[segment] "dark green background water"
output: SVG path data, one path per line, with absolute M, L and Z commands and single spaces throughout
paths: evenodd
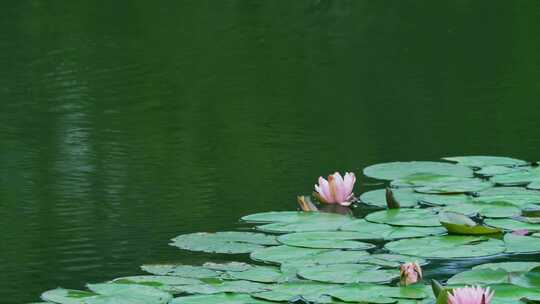
M 184 253 L 167 245 L 168 239 L 180 233 L 234 229 L 240 216 L 251 212 L 295 209 L 295 195 L 310 192 L 317 177 L 340 169 L 358 172 L 368 164 L 393 160 L 430 160 L 449 155 L 474 154 L 509 155 L 531 160 L 539 160 L 540 32 L 540 1 L 503 1 L 288 1 L 66 1 L 1 1 L 0 7 L 0 303 L 18 303 L 36 300 L 40 292 L 55 287 L 81 288 L 85 284 L 137 273 L 142 263 L 165 261 L 195 263 L 209 257 Z M 365 191 L 364 181 L 361 177 L 356 192 Z

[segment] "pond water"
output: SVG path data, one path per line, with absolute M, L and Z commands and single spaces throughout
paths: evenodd
M 290 210 L 296 207 L 295 195 L 311 192 L 317 177 L 337 170 L 358 172 L 357 193 L 377 187 L 360 176 L 361 169 L 373 163 L 397 160 L 434 160 L 443 156 L 479 154 L 506 155 L 529 160 L 539 160 L 538 97 L 540 93 L 540 3 L 536 1 L 302 1 L 189 1 L 154 4 L 147 1 L 120 1 L 96 2 L 28 0 L 0 2 L 0 297 L 2 303 L 34 302 L 42 291 L 60 286 L 80 289 L 86 282 L 98 282 L 139 272 L 139 265 L 152 262 L 201 263 L 208 256 L 188 253 L 167 245 L 169 239 L 179 234 L 200 231 L 223 231 L 236 228 L 241 215 L 270 210 Z M 457 264 L 447 264 L 442 271 L 453 271 Z

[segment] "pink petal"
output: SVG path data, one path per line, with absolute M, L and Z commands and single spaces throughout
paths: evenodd
M 333 199 L 331 195 L 330 187 L 328 181 L 322 177 L 319 177 L 319 184 L 318 188 L 317 185 L 315 188 L 321 198 L 327 203 L 334 203 Z
M 338 202 L 342 202 L 346 201 L 347 197 L 347 195 L 345 186 L 344 181 L 341 175 L 337 172 L 336 171 L 333 175 L 333 180 L 335 187 L 335 200 Z
M 346 196 L 350 196 L 351 192 L 352 193 L 356 179 L 354 173 L 352 173 L 346 172 L 344 178 L 345 187 L 346 187 L 348 195 Z

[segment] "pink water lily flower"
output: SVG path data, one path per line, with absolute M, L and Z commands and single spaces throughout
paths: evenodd
M 490 291 L 489 287 L 484 289 L 478 286 L 469 286 L 471 287 L 465 286 L 467 287 L 453 289 L 448 295 L 448 304 L 489 304 L 495 292 Z
M 422 279 L 422 270 L 420 266 L 417 262 L 411 262 L 403 264 L 400 267 L 400 285 L 405 286 L 416 283 L 417 282 L 421 279 Z
M 337 171 L 333 174 L 328 176 L 328 180 L 324 179 L 323 177 L 319 177 L 318 181 L 318 185 L 315 185 L 316 195 L 321 203 L 337 203 L 344 206 L 349 206 L 353 197 L 353 190 L 354 184 L 356 180 L 354 173 L 346 172 L 343 178 Z

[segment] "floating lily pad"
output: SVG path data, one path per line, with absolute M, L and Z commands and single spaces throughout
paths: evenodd
M 379 269 L 375 266 L 367 264 L 335 264 L 333 265 L 326 265 L 310 266 L 299 269 L 298 274 L 299 276 L 309 280 L 330 283 L 384 283 L 389 282 L 399 277 L 399 270 L 395 269 L 383 270 Z
M 490 226 L 512 231 L 519 230 L 523 230 L 523 229 L 531 231 L 540 231 L 540 224 L 535 224 L 527 223 L 513 219 L 486 219 L 485 224 Z
M 488 263 L 475 266 L 472 268 L 473 270 L 480 269 L 489 269 L 496 270 L 501 269 L 507 272 L 512 273 L 524 273 L 529 271 L 535 268 L 540 266 L 540 262 L 500 262 L 496 263 Z
M 445 157 L 442 159 L 449 161 L 455 162 L 461 165 L 469 167 L 478 168 L 489 166 L 521 166 L 529 164 L 526 161 L 518 159 L 508 157 L 494 156 L 458 156 L 456 157 Z
M 443 208 L 443 212 L 444 211 L 456 212 L 472 216 L 477 214 L 481 215 L 485 217 L 494 218 L 504 218 L 513 217 L 521 215 L 521 209 L 518 207 L 510 203 L 502 201 L 484 202 L 480 200 L 476 200 L 471 202 L 451 205 Z
M 252 296 L 258 298 L 278 302 L 292 302 L 301 299 L 312 302 L 319 303 L 332 303 L 332 299 L 325 294 L 337 286 L 333 284 L 328 284 L 306 281 L 299 281 L 297 282 L 291 282 L 275 285 L 273 289 L 270 291 L 253 294 Z
M 363 193 L 360 197 L 360 201 L 365 204 L 379 207 L 383 208 L 387 208 L 386 195 L 386 189 L 377 189 L 379 190 L 374 190 Z M 403 188 L 405 189 L 394 189 L 392 190 L 394 197 L 399 203 L 402 208 L 413 207 L 417 205 L 418 201 L 418 195 L 416 195 L 412 189 Z
M 535 180 L 537 181 L 534 181 L 527 185 L 527 189 L 538 190 L 540 190 L 540 180 Z
M 374 264 L 383 267 L 394 268 L 398 268 L 402 264 L 412 262 L 414 262 L 422 266 L 428 264 L 428 261 L 424 259 L 418 257 L 414 257 L 402 255 L 392 254 L 371 254 L 373 255 L 366 256 L 365 260 L 361 261 L 361 263 Z
M 329 231 L 331 232 L 304 232 L 288 234 L 278 237 L 278 241 L 284 245 L 300 247 L 334 249 L 347 249 L 366 250 L 375 247 L 373 244 L 360 242 L 354 240 L 362 239 L 362 234 L 354 232 L 335 231 L 337 232 Z
M 470 197 L 464 194 L 446 194 L 442 195 L 436 194 L 423 194 L 417 193 L 417 195 L 421 204 L 435 206 L 443 206 L 454 205 L 468 202 L 470 201 Z
M 420 193 L 435 194 L 450 194 L 467 193 L 476 192 L 484 190 L 493 186 L 493 184 L 489 182 L 477 179 L 469 178 L 463 178 L 458 180 L 450 181 L 433 183 L 420 187 L 415 188 L 415 191 Z
M 460 177 L 444 175 L 432 174 L 420 173 L 416 173 L 393 181 L 389 184 L 393 187 L 397 188 L 416 187 L 420 187 L 439 184 L 448 183 L 462 183 L 474 180 L 469 177 Z
M 425 298 L 428 296 L 424 286 L 416 286 L 412 285 L 407 287 L 393 287 L 381 285 L 359 283 L 361 284 L 349 284 L 338 288 L 334 288 L 327 292 L 331 296 L 346 302 L 374 303 L 379 304 L 384 304 L 395 303 L 399 298 L 400 304 L 402 300 L 420 300 Z
M 203 264 L 202 268 L 218 271 L 245 271 L 251 269 L 253 266 L 249 264 L 241 262 L 216 263 L 211 262 L 207 262 Z
M 504 237 L 504 241 L 507 247 L 506 252 L 509 253 L 523 253 L 540 252 L 540 239 L 535 237 L 515 235 L 511 234 L 506 234 Z
M 259 223 L 288 223 L 300 221 L 305 220 L 314 220 L 327 219 L 342 218 L 342 215 L 333 213 L 313 212 L 289 211 L 280 211 L 278 212 L 266 212 L 253 214 L 242 217 L 241 219 L 248 222 Z
M 431 209 L 392 209 L 388 210 L 384 210 L 372 213 L 365 217 L 367 221 L 398 226 L 432 227 L 441 226 L 435 211 Z
M 500 229 L 488 227 L 481 225 L 479 225 L 468 217 L 462 214 L 454 212 L 441 212 L 439 215 L 440 221 L 450 234 L 473 235 L 491 234 L 495 233 L 499 233 L 502 231 Z
M 499 185 L 508 186 L 514 186 L 527 185 L 533 182 L 540 181 L 540 168 L 533 168 L 528 170 L 515 172 L 501 175 L 496 175 L 489 180 Z
M 492 301 L 492 304 L 504 304 L 517 303 L 515 304 L 523 303 L 522 298 L 536 298 L 540 297 L 540 289 L 536 288 L 528 288 L 519 286 L 512 284 L 493 284 L 489 286 L 495 293 L 495 295 Z
M 450 278 L 447 283 L 450 285 L 485 285 L 496 284 L 511 283 L 511 279 L 512 277 L 509 272 L 502 269 L 491 269 L 475 269 L 462 272 L 455 275 Z
M 321 216 L 300 220 L 294 222 L 280 223 L 274 223 L 258 226 L 256 228 L 261 231 L 267 232 L 278 233 L 300 232 L 323 231 L 334 231 L 339 229 L 343 225 L 353 220 L 350 216 L 344 215 L 338 215 L 334 214 L 331 216 L 321 215 Z
M 131 276 L 118 278 L 113 280 L 112 283 L 133 284 L 139 284 L 157 287 L 164 286 L 187 285 L 199 284 L 202 282 L 198 279 L 179 277 L 175 276 L 149 275 L 142 275 L 138 276 Z
M 402 226 L 393 226 L 385 224 L 374 223 L 361 219 L 357 219 L 341 227 L 341 230 L 346 231 L 356 231 L 358 239 L 371 240 L 392 240 L 397 239 L 419 237 L 433 235 L 440 235 L 446 233 L 445 229 L 441 227 L 424 227 Z
M 387 180 L 393 180 L 405 177 L 414 174 L 422 173 L 425 174 L 432 174 L 465 177 L 470 177 L 474 174 L 472 170 L 464 166 L 445 163 L 441 162 L 421 161 L 412 161 L 410 162 L 395 162 L 383 163 L 370 166 L 364 169 L 363 173 L 367 176 L 378 179 Z
M 89 304 L 106 303 L 122 303 L 146 304 L 144 303 L 153 304 L 163 304 L 167 303 L 172 299 L 172 295 L 166 292 L 153 287 L 136 284 L 126 284 L 104 283 L 99 284 L 87 284 L 87 288 L 91 291 L 107 297 L 98 297 L 90 299 L 86 299 L 84 302 Z
M 489 256 L 504 252 L 506 248 L 504 242 L 486 237 L 480 236 L 462 236 L 448 235 L 446 236 L 437 236 L 414 239 L 406 239 L 387 243 L 384 247 L 392 252 L 400 254 L 416 256 L 427 258 L 441 258 L 445 259 L 452 258 L 467 258 Z
M 498 187 L 489 188 L 475 193 L 475 195 L 482 197 L 485 196 L 502 196 L 525 195 L 530 195 L 532 196 L 537 195 L 540 199 L 540 191 L 530 190 L 522 187 L 508 186 L 509 187 L 501 186 L 496 186 Z
M 98 294 L 92 292 L 76 290 L 59 288 L 51 290 L 42 293 L 41 297 L 44 301 L 57 303 L 62 304 L 84 304 L 86 299 L 97 296 Z
M 265 291 L 270 289 L 270 285 L 249 281 L 242 280 L 234 281 L 224 281 L 216 279 L 206 279 L 204 283 L 195 285 L 176 286 L 176 290 L 180 292 L 192 294 L 214 294 L 226 292 L 235 293 L 244 293 L 248 294 Z
M 369 255 L 369 253 L 362 251 L 349 251 L 326 249 L 319 249 L 296 247 L 283 245 L 281 246 L 270 247 L 252 252 L 250 256 L 253 260 L 264 262 L 276 263 L 280 264 L 285 263 L 296 263 L 319 264 L 352 263 L 356 263 L 362 260 L 364 257 Z
M 284 277 L 279 268 L 270 266 L 255 266 L 248 270 L 239 272 L 237 271 L 232 271 L 227 273 L 227 278 L 239 280 L 244 280 L 257 282 L 264 283 L 270 283 L 279 282 Z
M 199 251 L 211 253 L 227 253 L 231 254 L 248 253 L 261 248 L 267 245 L 275 245 L 280 244 L 276 241 L 275 236 L 258 233 L 229 231 L 230 232 L 202 233 L 196 233 L 181 235 L 173 239 L 171 245 L 187 250 L 195 251 Z
M 518 285 L 524 287 L 533 288 L 537 290 L 540 290 L 540 267 L 535 267 L 529 271 L 515 278 L 512 282 L 513 284 Z M 540 300 L 540 294 L 536 299 Z
M 177 276 L 187 278 L 194 278 L 198 279 L 203 278 L 214 278 L 219 276 L 220 272 L 209 269 L 199 266 L 184 265 L 172 264 L 153 264 L 151 265 L 145 265 L 141 266 L 141 269 L 146 272 L 157 275 L 162 275 Z
M 223 304 L 253 304 L 272 303 L 270 302 L 256 299 L 248 295 L 242 294 L 218 293 L 220 294 L 204 295 L 198 295 L 179 297 L 173 299 L 169 304 L 203 304 L 216 303 Z

